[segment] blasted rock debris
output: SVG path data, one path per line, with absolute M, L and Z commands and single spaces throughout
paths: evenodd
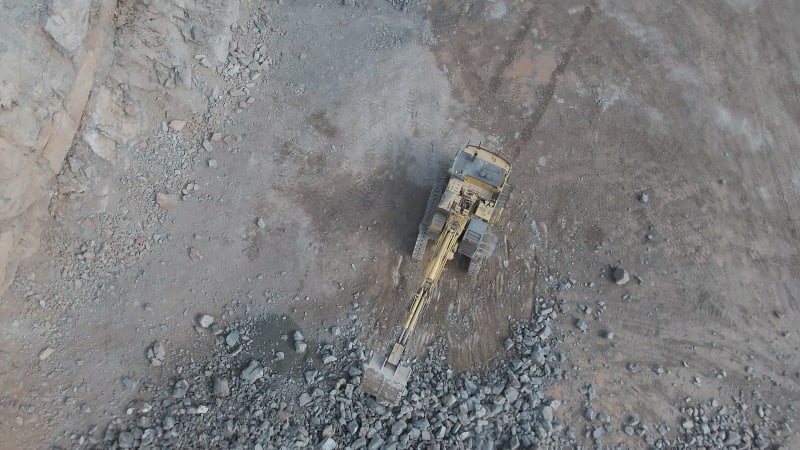
M 305 369 L 284 371 L 263 361 L 238 359 L 227 350 L 227 342 L 218 343 L 206 362 L 191 365 L 168 393 L 155 386 L 148 393 L 153 399 L 151 409 L 129 409 L 133 413 L 112 421 L 106 431 L 101 445 L 160 448 L 389 448 L 515 448 L 572 446 L 575 442 L 564 436 L 564 428 L 557 418 L 560 401 L 547 398 L 544 394 L 548 381 L 560 378 L 562 357 L 556 350 L 560 341 L 549 329 L 554 313 L 531 320 L 513 323 L 501 363 L 487 373 L 454 373 L 447 363 L 447 343 L 440 337 L 427 347 L 426 355 L 415 362 L 407 393 L 397 408 L 388 408 L 364 393 L 361 386 L 362 367 L 367 358 L 365 345 L 358 338 L 362 327 L 358 319 L 339 327 L 333 341 L 320 346 L 320 360 L 298 360 Z M 252 324 L 236 324 L 242 334 L 251 334 Z M 294 344 L 308 340 L 297 330 L 292 336 Z M 549 311 L 557 303 L 548 301 Z

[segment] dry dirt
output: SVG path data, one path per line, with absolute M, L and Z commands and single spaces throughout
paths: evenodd
M 510 319 L 530 316 L 534 298 L 554 294 L 572 307 L 557 331 L 566 335 L 564 378 L 548 394 L 563 401 L 560 420 L 569 423 L 581 420 L 580 387 L 593 383 L 599 395 L 594 404 L 623 418 L 627 412 L 677 427 L 678 406 L 687 399 L 762 397 L 793 430 L 800 393 L 800 235 L 800 27 L 800 4 L 789 0 L 680 2 L 598 1 L 381 2 L 285 1 L 242 1 L 233 39 L 247 54 L 260 43 L 273 62 L 252 87 L 210 69 L 196 72 L 191 91 L 211 100 L 207 106 L 190 99 L 175 107 L 169 94 L 142 98 L 140 108 L 153 110 L 150 132 L 129 149 L 124 170 L 110 168 L 78 143 L 70 153 L 113 181 L 104 212 L 74 196 L 54 195 L 42 250 L 21 267 L 1 306 L 0 448 L 37 448 L 70 444 L 69 433 L 106 423 L 133 399 L 120 381 L 124 376 L 159 384 L 175 374 L 189 358 L 200 358 L 213 344 L 193 330 L 197 314 L 209 313 L 225 322 L 233 308 L 245 315 L 286 314 L 311 336 L 356 312 L 366 324 L 366 339 L 377 351 L 388 349 L 422 269 L 409 256 L 430 187 L 440 167 L 467 141 L 498 150 L 514 158 L 514 194 L 502 223 L 501 246 L 474 281 L 457 262 L 450 265 L 415 340 L 419 345 L 439 333 L 447 336 L 455 369 L 487 367 L 498 353 Z M 179 193 L 190 182 L 199 187 L 173 209 L 161 210 L 154 200 L 156 192 Z M 155 339 L 164 341 L 169 355 L 164 367 L 151 367 L 144 354 Z M 619 287 L 607 275 L 611 266 L 625 267 L 634 280 Z M 136 7 L 120 10 L 119 28 L 139 18 Z M 177 117 L 189 121 L 179 133 L 160 123 Z M 203 152 L 201 142 L 217 131 L 224 137 Z M 786 431 L 788 448 L 800 444 L 797 432 Z M 38 352 L 49 346 L 56 352 L 40 362 Z M 577 317 L 589 324 L 586 334 L 576 330 Z M 230 91 L 244 87 L 250 94 L 233 98 Z

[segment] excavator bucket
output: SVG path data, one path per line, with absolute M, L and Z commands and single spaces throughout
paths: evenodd
M 366 366 L 363 383 L 363 387 L 366 392 L 374 396 L 380 401 L 396 406 L 400 401 L 406 392 L 406 385 L 411 372 L 410 367 L 402 365 L 400 362 L 404 349 L 403 345 L 396 343 L 391 354 L 387 357 L 383 355 L 375 355 Z

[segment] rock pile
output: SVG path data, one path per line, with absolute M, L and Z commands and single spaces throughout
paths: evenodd
M 583 396 L 583 417 L 564 417 L 564 424 L 558 418 L 561 401 L 544 396 L 548 383 L 568 378 L 561 368 L 566 358 L 556 350 L 562 339 L 550 325 L 565 309 L 563 301 L 538 299 L 534 319 L 511 323 L 511 336 L 503 341 L 504 352 L 486 373 L 454 373 L 447 363 L 447 344 L 443 337 L 429 345 L 424 359 L 408 362 L 413 368 L 406 395 L 398 406 L 391 408 L 381 404 L 362 390 L 363 365 L 368 359 L 367 348 L 359 339 L 362 324 L 354 314 L 346 325 L 336 326 L 332 342 L 311 343 L 299 330 L 279 338 L 291 345 L 305 344 L 304 352 L 287 371 L 283 352 L 274 352 L 274 357 L 253 358 L 241 352 L 254 342 L 250 337 L 263 322 L 238 323 L 226 329 L 206 330 L 217 341 L 214 353 L 204 363 L 194 363 L 177 371 L 180 377 L 164 388 L 141 382 L 140 398 L 127 407 L 125 416 L 110 422 L 103 436 L 80 436 L 81 442 L 92 448 L 207 448 L 238 449 L 297 448 L 337 449 L 470 448 L 570 448 L 589 443 L 602 448 L 606 439 L 642 439 L 648 448 L 694 448 L 698 447 L 768 448 L 789 424 L 778 424 L 771 406 L 760 401 L 753 410 L 741 398 L 734 407 L 722 406 L 715 400 L 682 408 L 674 430 L 666 424 L 649 425 L 634 414 L 621 419 L 594 409 L 595 387 L 590 384 L 580 389 Z M 232 335 L 240 336 L 232 349 L 229 342 Z
M 86 440 L 99 447 L 134 448 L 306 448 L 397 449 L 429 445 L 433 448 L 524 448 L 539 445 L 549 448 L 571 444 L 559 441 L 563 427 L 554 416 L 561 403 L 544 397 L 546 381 L 561 378 L 561 356 L 554 351 L 559 341 L 551 332 L 550 320 L 555 317 L 555 301 L 541 306 L 537 319 L 512 324 L 512 336 L 506 340 L 507 353 L 499 357 L 492 370 L 485 374 L 464 373 L 457 376 L 447 365 L 447 344 L 442 337 L 430 345 L 424 359 L 410 363 L 413 368 L 407 394 L 398 407 L 388 408 L 363 392 L 361 385 L 363 364 L 367 360 L 366 347 L 357 337 L 360 333 L 360 322 L 353 320 L 346 326 L 337 327 L 333 342 L 307 347 L 309 364 L 305 369 L 280 373 L 270 361 L 251 360 L 236 364 L 224 338 L 206 364 L 192 364 L 168 390 L 150 386 L 151 392 L 140 392 L 153 400 L 131 404 L 125 417 L 113 420 L 103 436 Z M 292 335 L 295 344 L 307 342 L 301 332 Z M 237 324 L 237 329 L 245 336 L 252 324 Z M 221 334 L 229 336 L 233 329 Z

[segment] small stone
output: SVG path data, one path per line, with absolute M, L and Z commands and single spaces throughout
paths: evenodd
M 262 229 L 266 228 L 266 224 L 263 218 L 259 217 L 256 222 L 258 228 Z
M 199 323 L 202 328 L 207 328 L 211 326 L 214 322 L 214 317 L 206 314 L 203 314 L 199 320 Z
M 581 319 L 577 319 L 575 323 L 575 326 L 582 332 L 586 332 L 588 329 L 588 325 Z
M 467 391 L 471 393 L 477 392 L 478 388 L 478 387 L 475 383 L 470 380 L 465 378 L 464 381 L 464 386 Z
M 252 384 L 253 383 L 264 376 L 264 369 L 260 367 L 259 363 L 255 360 L 250 362 L 247 368 L 244 369 L 241 374 L 242 379 Z
M 178 206 L 179 198 L 177 194 L 170 194 L 159 192 L 156 195 L 156 201 L 159 206 L 164 209 L 169 210 L 173 209 Z
M 407 424 L 405 421 L 401 420 L 396 422 L 392 425 L 391 430 L 392 435 L 398 436 L 404 432 L 407 426 Z
M 139 448 L 150 448 L 150 443 L 151 445 L 155 438 L 155 431 L 151 428 L 147 428 L 143 433 L 140 441 Z
M 322 359 L 323 364 L 329 364 L 334 362 L 337 361 L 338 358 L 336 356 L 330 355 L 325 355 Z
M 118 440 L 117 441 L 117 445 L 121 448 L 133 448 L 135 439 L 133 433 L 125 431 L 119 434 Z
M 165 348 L 162 342 L 160 341 L 156 341 L 153 346 L 153 353 L 155 358 L 162 361 L 165 359 L 166 353 Z
M 227 379 L 218 377 L 214 380 L 213 393 L 215 397 L 227 397 L 230 393 L 229 383 Z
M 383 445 L 384 444 L 384 440 L 380 436 L 376 435 L 370 441 L 367 447 L 368 450 L 376 450 L 380 449 Z
M 726 447 L 740 445 L 741 441 L 741 437 L 737 432 L 731 431 L 727 433 L 727 440 L 722 444 Z
M 41 351 L 38 356 L 41 361 L 48 359 L 54 352 L 55 350 L 51 347 L 47 347 Z
M 507 386 L 504 391 L 504 393 L 503 393 L 507 400 L 510 404 L 515 402 L 519 396 L 519 390 L 516 388 L 512 386 Z
M 173 390 L 172 397 L 176 399 L 183 399 L 185 398 L 189 388 L 189 383 L 185 380 L 179 380 L 175 385 Z
M 604 429 L 603 427 L 598 427 L 593 430 L 592 436 L 594 439 L 598 439 L 603 435 Z
M 613 279 L 617 285 L 623 285 L 627 283 L 630 279 L 629 275 L 627 271 L 618 267 L 613 270 Z
M 209 159 L 207 163 L 209 168 L 214 168 L 212 169 L 218 168 L 218 164 L 217 160 L 212 158 L 213 159 Z
M 293 339 L 296 341 L 304 341 L 304 337 L 302 333 L 299 331 L 294 331 L 293 335 Z
M 682 423 L 682 427 L 687 430 L 690 430 L 694 428 L 694 422 L 688 419 Z
M 285 359 L 285 354 L 286 353 L 279 351 L 275 353 L 275 361 L 281 361 Z
M 295 351 L 298 353 L 305 353 L 307 349 L 307 344 L 303 341 L 296 341 L 295 344 Z
M 639 196 L 639 201 L 642 203 L 648 203 L 649 199 L 649 198 L 648 194 L 644 193 L 641 193 Z
M 193 260 L 198 260 L 203 258 L 203 256 L 199 249 L 195 247 L 191 247 L 188 252 L 188 256 Z
M 166 416 L 162 421 L 162 426 L 165 430 L 169 430 L 171 429 L 175 426 L 176 422 L 174 418 L 170 416 Z
M 169 123 L 169 127 L 172 131 L 176 132 L 180 132 L 184 128 L 186 124 L 186 120 L 171 120 Z
M 126 376 L 121 379 L 121 381 L 125 390 L 129 390 L 130 391 L 136 389 L 138 386 L 138 382 L 135 380 L 131 378 Z
M 309 394 L 304 392 L 300 396 L 298 400 L 298 402 L 299 406 L 303 407 L 313 402 Z
M 504 340 L 504 350 L 508 351 L 509 350 L 513 348 L 514 344 L 513 340 L 509 338 L 508 338 Z
M 332 335 L 337 336 L 341 335 L 341 330 L 338 326 L 335 326 L 331 327 L 330 331 Z
M 546 428 L 551 429 L 552 427 L 552 423 L 554 415 L 553 416 L 553 411 L 552 407 L 548 406 L 546 406 L 542 408 L 542 417 L 544 421 Z
M 304 371 L 304 377 L 307 383 L 309 384 L 313 384 L 316 380 L 317 372 L 318 374 L 317 370 L 311 369 Z
M 330 437 L 326 437 L 324 440 L 319 443 L 318 448 L 320 450 L 335 450 L 338 446 L 338 445 L 335 440 L 334 440 Z
M 240 334 L 238 330 L 233 330 L 233 331 L 229 333 L 226 337 L 226 343 L 229 347 L 233 347 L 234 346 L 239 342 Z
M 609 330 L 605 330 L 604 333 L 604 337 L 608 340 L 613 340 L 615 336 L 613 332 Z

